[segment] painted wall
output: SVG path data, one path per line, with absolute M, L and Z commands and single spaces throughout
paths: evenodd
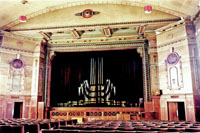
M 168 120 L 168 102 L 184 102 L 185 107 L 186 119 L 187 120 L 191 121 L 195 121 L 194 101 L 193 96 L 193 87 L 192 68 L 190 64 L 190 58 L 191 56 L 189 50 L 189 46 L 186 29 L 186 25 L 184 23 L 183 25 L 176 27 L 175 26 L 173 30 L 166 31 L 158 35 L 157 36 L 158 57 L 159 71 L 159 76 L 160 88 L 162 91 L 161 100 L 160 98 L 161 110 L 161 119 L 164 120 Z M 171 60 L 172 63 L 175 59 L 173 58 L 167 60 L 168 56 L 172 53 L 174 53 L 178 54 L 178 62 L 173 64 L 169 64 L 168 61 Z M 173 69 L 174 71 L 171 70 Z
M 22 117 L 25 118 L 36 118 L 37 112 L 38 87 L 38 62 L 40 53 L 40 49 L 37 48 L 41 46 L 40 45 L 37 41 L 30 39 L 17 36 L 8 33 L 2 34 L 3 38 L 3 39 L 1 43 L 0 56 L 0 104 L 0 118 L 12 118 L 14 113 L 14 103 L 17 102 L 22 102 L 23 109 L 22 113 Z M 15 68 L 12 64 L 13 64 L 13 60 L 17 60 L 15 59 L 23 61 L 23 63 L 22 67 Z

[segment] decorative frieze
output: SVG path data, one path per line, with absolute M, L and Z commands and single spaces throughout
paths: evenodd
M 186 38 L 188 37 L 184 37 L 177 39 L 166 43 L 160 44 L 158 45 L 160 46 L 153 46 L 149 48 L 151 49 L 158 49 L 168 46 L 173 45 L 177 43 L 182 42 L 188 39 Z
M 100 28 L 98 27 L 113 26 L 111 27 L 116 26 L 122 26 L 120 25 L 126 26 L 137 25 L 139 26 L 144 23 L 147 24 L 153 24 L 157 25 L 158 24 L 162 25 L 162 22 L 165 26 L 166 22 L 175 22 L 180 20 L 179 18 L 175 18 L 173 19 L 169 19 L 155 20 L 139 21 L 122 22 L 114 23 L 106 23 L 96 24 L 92 24 L 76 25 L 60 26 L 50 27 L 46 27 L 30 28 L 19 29 L 5 30 L 10 32 L 15 31 L 24 31 L 39 30 L 47 30 L 62 29 L 70 29 L 74 28 L 72 29 L 81 28 L 97 27 Z
M 88 43 L 72 44 L 66 44 L 52 45 L 48 45 L 48 50 L 55 51 L 68 51 L 72 50 L 77 51 L 77 49 L 79 50 L 83 49 L 87 50 L 88 49 L 110 49 L 119 48 L 123 49 L 132 48 L 143 47 L 144 43 L 143 41 L 135 42 L 128 41 L 126 42 L 112 42 L 102 43 L 104 42 L 100 43 Z
M 34 52 L 26 50 L 19 49 L 15 48 L 6 47 L 4 46 L 0 46 L 0 52 L 7 52 L 5 53 L 9 52 L 7 53 L 18 54 L 22 54 L 26 55 L 33 56 Z

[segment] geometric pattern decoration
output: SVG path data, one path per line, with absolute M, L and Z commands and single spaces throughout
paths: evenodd
M 112 36 L 112 32 L 110 28 L 109 27 L 105 27 L 103 30 L 104 33 L 106 37 L 111 37 Z
M 81 37 L 79 33 L 75 28 L 73 31 L 72 29 L 72 34 L 75 39 L 80 39 L 80 37 Z
M 168 80 L 168 89 L 173 90 L 179 89 L 183 87 L 183 82 L 182 67 L 182 63 L 180 59 L 182 58 L 177 54 L 179 53 L 173 52 L 168 55 L 166 60 L 165 60 Z
M 93 11 L 92 9 L 86 9 L 82 11 L 82 12 L 74 14 L 76 15 L 74 16 L 82 16 L 84 18 L 90 18 L 94 15 L 100 14 L 101 13 L 97 11 Z
M 24 71 L 24 64 L 22 60 L 20 59 L 14 59 L 10 64 L 9 74 L 8 79 L 8 86 L 9 90 L 14 91 L 20 91 L 24 90 L 24 80 L 25 76 Z
M 23 63 L 22 60 L 18 59 L 14 59 L 11 63 L 12 67 L 17 68 L 15 69 L 19 69 L 23 67 Z
M 180 58 L 178 54 L 175 52 L 171 53 L 170 53 L 167 58 L 167 63 L 171 65 L 176 65 L 178 62 Z

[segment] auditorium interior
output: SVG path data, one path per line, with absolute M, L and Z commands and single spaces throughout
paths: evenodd
M 17 133 L 39 133 L 56 132 L 61 133 L 68 132 L 115 132 L 176 131 L 180 132 L 185 131 L 200 131 L 200 63 L 199 59 L 200 39 L 200 0 L 165 0 L 0 0 L 0 117 L 0 133 L 8 132 Z

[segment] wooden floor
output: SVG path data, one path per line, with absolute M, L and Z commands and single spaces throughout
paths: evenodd
M 52 119 L 0 119 L 0 133 L 63 133 L 80 132 L 78 133 L 87 132 L 121 132 L 121 133 L 125 132 L 129 133 L 130 132 L 180 132 L 200 132 L 200 122 L 195 122 L 195 123 L 187 121 L 171 121 L 149 120 L 94 120 L 81 123 L 77 123 L 77 120 Z

